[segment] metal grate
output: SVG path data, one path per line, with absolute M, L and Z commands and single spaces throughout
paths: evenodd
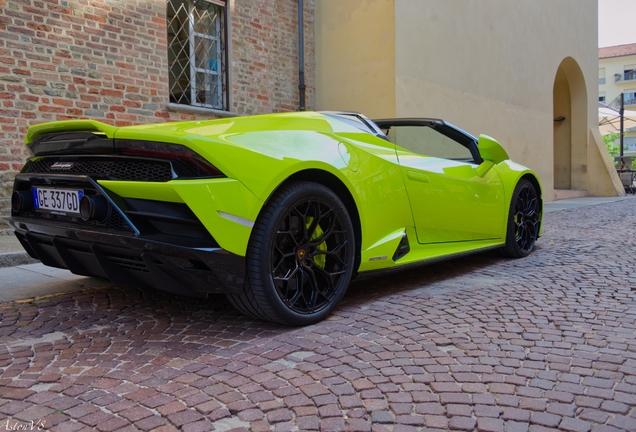
M 64 174 L 69 173 L 104 176 L 110 179 L 118 180 L 139 181 L 164 182 L 172 180 L 173 177 L 171 164 L 166 161 L 132 160 L 129 158 L 96 158 L 92 157 L 72 158 L 45 157 L 47 158 L 41 158 L 28 164 L 25 170 L 26 173 L 53 173 Z M 51 167 L 57 162 L 70 162 L 62 168 Z
M 106 257 L 114 264 L 124 269 L 129 270 L 145 273 L 150 273 L 146 265 L 142 259 L 138 257 L 130 257 L 118 255 L 111 254 L 107 254 Z
M 226 13 L 225 1 L 216 0 L 167 0 L 168 32 L 168 45 L 170 100 L 175 103 L 218 109 L 227 109 L 227 88 Z

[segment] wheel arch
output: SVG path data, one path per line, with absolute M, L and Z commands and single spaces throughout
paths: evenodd
M 291 175 L 278 185 L 269 196 L 263 206 L 263 209 L 274 194 L 283 186 L 291 182 L 305 181 L 319 184 L 326 187 L 336 194 L 345 206 L 350 216 L 352 224 L 354 228 L 355 248 L 354 273 L 352 278 L 356 277 L 361 260 L 361 252 L 362 238 L 361 221 L 359 212 L 353 196 L 345 184 L 336 175 L 320 169 L 306 169 L 297 172 Z
M 540 202 L 541 214 L 539 220 L 540 225 L 539 232 L 539 237 L 543 234 L 543 214 L 544 202 L 542 190 L 541 185 L 537 177 L 532 173 L 528 172 L 520 177 L 519 181 L 524 179 L 529 181 L 536 189 L 539 197 Z
M 530 181 L 537 190 L 542 206 L 543 202 L 542 189 L 537 177 L 530 173 L 525 173 L 519 180 L 525 179 L 529 181 Z

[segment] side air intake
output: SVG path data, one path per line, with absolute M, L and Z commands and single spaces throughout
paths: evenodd
M 402 240 L 400 242 L 392 258 L 394 262 L 396 262 L 410 252 L 410 248 L 406 232 L 406 230 L 403 234 Z

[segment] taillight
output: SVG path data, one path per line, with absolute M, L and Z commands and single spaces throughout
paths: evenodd
M 115 140 L 116 153 L 125 156 L 145 157 L 151 159 L 158 159 L 167 160 L 171 162 L 176 175 L 180 178 L 213 177 L 226 177 L 223 173 L 200 155 L 192 150 L 182 145 L 144 141 Z

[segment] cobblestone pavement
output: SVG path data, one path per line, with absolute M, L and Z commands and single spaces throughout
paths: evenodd
M 540 431 L 549 430 L 584 431 L 636 430 L 636 245 L 636 198 L 610 204 L 546 214 L 546 232 L 529 258 L 511 261 L 487 254 L 466 257 L 393 276 L 355 283 L 335 314 L 322 323 L 301 329 L 282 328 L 239 316 L 222 297 L 204 301 L 122 287 L 97 288 L 27 301 L 0 304 L 0 428 L 35 425 L 47 430 L 185 430 L 413 431 L 418 430 Z

